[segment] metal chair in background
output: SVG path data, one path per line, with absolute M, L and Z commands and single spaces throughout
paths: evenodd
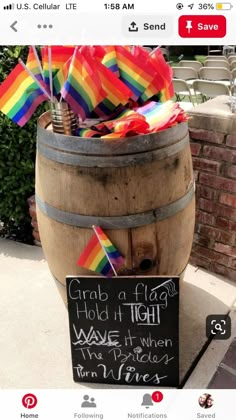
M 236 57 L 235 60 L 231 62 L 230 67 L 232 72 L 236 67 Z
M 236 69 L 233 69 L 231 72 L 231 80 L 232 80 L 236 79 Z
M 221 95 L 225 95 L 229 96 L 230 92 L 229 88 L 225 85 L 219 82 L 204 80 L 198 79 L 200 80 L 195 80 L 193 83 L 193 87 L 195 94 L 200 93 L 202 97 L 202 102 L 208 101 L 207 100 Z
M 179 66 L 181 67 L 172 67 L 173 71 L 173 77 L 175 78 L 185 80 L 191 87 L 193 80 L 198 79 L 198 74 L 196 70 L 192 68 L 188 67 L 183 67 Z
M 186 110 L 188 110 L 194 106 L 195 106 L 195 102 L 190 88 L 188 84 L 185 80 L 179 79 L 173 79 L 173 85 L 176 98 L 178 103 L 181 103 L 182 108 Z M 183 101 L 187 96 L 189 98 L 189 102 Z
M 231 78 L 231 73 L 228 69 L 220 67 L 202 67 L 199 71 L 199 75 L 200 79 L 202 79 L 214 81 L 220 81 L 226 85 L 227 86 L 231 85 L 230 84 Z
M 217 67 L 228 68 L 226 69 L 230 70 L 230 66 L 228 62 L 229 61 L 223 60 L 213 60 L 209 59 L 211 60 L 207 60 L 204 62 L 204 66 L 207 67 Z
M 182 60 L 179 62 L 179 66 L 183 67 L 187 67 L 192 68 L 196 70 L 198 72 L 201 67 L 203 66 L 201 62 L 194 60 Z
M 236 60 L 236 54 L 232 54 L 232 55 L 228 57 L 228 61 L 231 66 L 231 64 L 234 60 L 235 62 Z
M 214 60 L 227 61 L 227 57 L 223 56 L 211 55 L 209 55 L 205 57 L 205 60 Z

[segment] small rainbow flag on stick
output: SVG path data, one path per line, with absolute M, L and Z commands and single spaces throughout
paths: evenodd
M 109 277 L 114 273 L 117 276 L 116 268 L 117 269 L 124 264 L 124 259 L 119 252 L 110 241 L 101 228 L 97 226 L 93 226 L 94 234 L 90 241 L 81 255 L 77 262 L 78 265 Z
M 45 88 L 40 74 L 32 73 L 30 69 L 20 60 L 19 62 L 0 86 L 0 110 L 13 121 L 22 127 L 26 124 L 33 114 L 36 109 L 40 104 L 48 99 L 48 94 Z M 39 81 L 41 77 L 41 82 Z
M 153 86 L 155 81 L 158 81 L 158 83 L 162 83 L 162 87 L 160 88 L 159 97 L 160 102 L 164 102 L 170 100 L 174 95 L 174 90 L 172 81 L 173 75 L 173 69 L 168 64 L 165 60 L 160 48 L 156 48 L 150 55 L 152 66 L 154 66 L 156 70 L 156 76 Z M 144 101 L 151 97 L 150 94 L 148 96 L 148 91 L 152 89 L 152 86 L 150 85 L 144 94 L 142 98 Z
M 84 56 L 91 68 L 96 68 L 97 73 L 99 77 L 102 87 L 106 94 L 105 99 L 101 102 L 98 105 L 94 110 L 95 113 L 100 116 L 106 116 L 111 114 L 120 104 L 124 105 L 127 104 L 129 99 L 132 95 L 131 91 L 112 71 L 100 62 L 96 55 L 96 50 L 93 51 L 89 46 L 83 46 L 80 50 L 81 54 Z
M 50 64 L 51 66 L 52 77 L 54 77 L 58 71 L 62 68 L 65 62 L 73 55 L 75 47 L 73 46 L 52 46 L 49 50 L 48 46 L 44 46 L 42 49 L 42 61 L 43 65 L 44 79 L 45 82 L 49 87 L 50 83 Z M 51 64 L 49 54 L 51 50 L 51 57 L 52 55 Z
M 42 66 L 36 49 L 35 46 L 30 46 L 28 54 L 27 63 L 26 62 L 27 67 L 36 77 L 40 82 L 43 81 L 44 81 L 43 74 Z
M 115 47 L 116 54 L 116 58 L 121 80 L 130 88 L 133 93 L 132 99 L 136 101 L 143 93 L 151 83 L 155 77 L 156 72 L 153 66 L 152 68 L 147 61 L 143 59 L 143 54 L 139 54 L 142 52 L 141 48 L 138 52 L 136 56 L 129 52 L 126 47 L 120 46 Z
M 102 64 L 103 64 L 109 69 L 118 77 L 119 77 L 119 70 L 117 62 L 116 51 L 114 46 L 104 46 L 105 54 L 102 60 Z
M 78 114 L 84 121 L 89 116 L 97 105 L 106 97 L 106 93 L 103 89 L 95 66 L 91 67 L 85 58 L 80 52 L 78 48 L 76 48 L 71 61 L 66 82 L 61 90 L 61 95 L 68 104 L 70 105 L 74 112 Z
M 61 92 L 60 91 L 64 85 L 68 76 L 68 74 L 72 58 L 72 57 L 68 59 L 63 66 L 57 73 L 54 77 L 53 80 L 53 84 L 54 94 L 57 95 Z

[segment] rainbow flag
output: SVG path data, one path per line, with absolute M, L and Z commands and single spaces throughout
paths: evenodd
M 103 65 L 97 62 L 97 69 L 103 88 L 107 95 L 105 99 L 101 102 L 95 110 L 96 114 L 100 116 L 105 116 L 109 115 L 120 105 L 125 105 L 128 103 L 129 99 L 132 95 L 131 90 L 113 73 Z
M 144 106 L 137 106 L 132 109 L 122 109 L 114 116 L 112 120 L 107 120 L 96 124 L 91 127 L 82 127 L 77 130 L 77 135 L 86 138 L 99 137 L 106 140 L 111 140 L 117 138 L 132 136 L 139 134 L 148 134 L 167 129 L 178 123 L 187 121 L 187 115 L 181 108 L 179 104 L 169 101 L 162 103 L 153 101 L 149 101 Z
M 76 136 L 82 137 L 85 138 L 100 138 L 102 134 L 98 131 L 94 130 L 90 128 L 78 128 L 76 131 Z
M 74 46 L 53 46 L 51 47 L 52 57 L 52 76 L 54 77 L 56 74 L 71 57 L 73 55 L 75 48 Z M 42 48 L 42 60 L 44 76 L 44 80 L 47 86 L 51 85 L 50 84 L 49 77 L 49 63 L 48 50 L 48 46 L 46 46 Z
M 116 46 L 115 49 L 118 68 L 119 68 L 120 78 L 131 90 L 133 92 L 132 99 L 136 101 L 143 93 L 154 79 L 156 75 L 154 67 L 149 65 L 149 63 L 145 60 L 143 58 L 142 50 L 137 50 L 135 57 L 126 47 L 120 46 Z
M 144 116 L 139 114 L 132 110 L 126 109 L 117 113 L 116 117 L 111 120 L 107 120 L 96 124 L 91 127 L 86 128 L 78 128 L 75 135 L 86 138 L 90 138 L 94 137 L 108 139 L 125 137 L 127 136 L 146 133 L 149 128 L 149 126 Z
M 83 120 L 91 114 L 96 107 L 106 96 L 106 92 L 104 91 L 95 66 L 91 66 L 81 53 L 77 47 L 72 58 L 70 65 L 67 79 L 61 90 L 61 94 L 64 99 L 71 107 Z
M 54 91 L 56 95 L 60 93 L 60 91 L 64 85 L 68 76 L 70 66 L 73 56 L 73 54 L 56 74 L 53 79 Z M 94 65 L 94 56 L 100 63 L 100 61 L 103 57 L 105 53 L 105 51 L 103 47 L 97 46 L 84 46 L 79 48 L 79 51 L 84 55 L 88 62 L 88 57 L 87 59 L 86 55 L 92 58 L 93 63 Z
M 144 116 L 149 126 L 147 133 L 152 133 L 166 129 L 167 129 L 179 122 L 187 121 L 187 117 L 184 111 L 180 108 L 179 104 L 171 101 L 168 101 L 164 103 L 159 103 L 151 101 L 141 107 L 135 108 L 136 112 Z
M 32 72 L 38 81 L 44 88 L 50 95 L 50 93 L 48 87 L 45 83 L 42 74 L 42 69 L 40 69 L 39 64 L 36 58 L 33 47 L 31 46 L 30 46 L 27 59 L 26 65 L 28 69 Z
M 91 47 L 90 45 L 90 49 L 93 56 L 100 60 L 100 63 L 104 57 L 106 53 L 105 47 L 96 45 L 97 46 L 93 46 Z
M 79 258 L 77 262 L 78 265 L 109 277 L 113 275 L 113 271 L 111 265 L 109 261 L 110 260 L 114 267 L 118 269 L 124 263 L 124 259 L 110 241 L 100 227 L 96 226 L 93 226 L 94 232 L 95 232 L 90 241 Z
M 105 253 L 101 246 L 101 245 L 95 233 L 77 261 L 77 265 L 90 270 L 101 274 L 105 276 L 112 276 L 113 271 Z
M 42 76 L 37 60 L 32 46 L 30 46 L 28 54 L 27 61 L 26 65 L 29 70 L 35 75 L 40 82 L 43 82 Z
M 107 139 L 118 138 L 140 134 L 146 133 L 149 128 L 149 126 L 144 116 L 133 110 L 127 109 L 123 109 L 114 119 L 105 121 L 95 125 L 94 128 L 98 129 L 101 133 L 104 127 L 110 131 L 110 133 L 101 134 L 101 138 Z
M 1 85 L 0 88 L 0 110 L 13 121 L 22 127 L 27 123 L 38 106 L 38 105 L 47 100 L 47 98 L 32 78 L 23 67 L 21 64 L 17 64 L 15 68 L 11 72 Z M 37 77 L 40 79 L 40 76 Z
M 71 62 L 72 61 L 72 57 L 67 60 L 67 61 L 63 66 L 56 74 L 53 79 L 53 86 L 54 94 L 57 95 L 59 94 L 67 79 Z
M 97 71 L 102 87 L 106 94 L 105 99 L 96 107 L 94 111 L 97 115 L 101 117 L 110 115 L 120 104 L 124 105 L 128 103 L 129 99 L 132 95 L 131 91 L 114 73 L 97 59 L 91 47 L 85 46 L 80 49 L 81 54 L 85 57 L 91 67 L 95 67 Z
M 150 65 L 155 69 L 156 75 L 154 79 L 146 89 L 141 96 L 141 100 L 144 102 L 158 94 L 158 101 L 163 102 L 170 100 L 174 95 L 174 91 L 172 81 L 173 75 L 173 71 L 172 69 L 165 60 L 160 48 L 158 48 L 152 52 L 149 56 L 148 61 Z
M 140 98 L 141 102 L 144 102 L 149 99 L 153 96 L 159 93 L 162 88 L 163 90 L 164 84 L 162 75 L 160 78 L 159 73 L 164 71 L 160 68 L 157 72 L 157 70 L 153 64 L 151 57 L 149 53 L 145 48 L 138 46 L 133 46 L 133 48 L 132 52 L 134 56 L 138 60 L 142 62 L 146 62 L 152 71 L 155 76 L 154 77 L 151 82 L 143 92 Z
M 165 88 L 160 91 L 159 94 L 159 98 L 160 102 L 165 102 L 173 98 L 174 94 L 174 89 L 172 81 L 172 79 L 169 84 L 166 84 Z
M 114 246 L 106 235 L 103 231 L 99 226 L 93 226 L 93 228 L 98 239 L 101 245 L 109 259 L 109 261 L 114 265 L 115 269 L 119 269 L 124 263 L 124 259 L 119 252 Z
M 118 77 L 119 77 L 119 71 L 116 54 L 115 46 L 104 46 L 105 52 L 105 54 L 102 60 L 102 64 L 103 64 L 109 69 Z

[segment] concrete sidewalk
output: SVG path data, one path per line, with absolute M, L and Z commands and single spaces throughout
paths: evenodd
M 22 389 L 39 388 L 48 389 L 71 388 L 117 388 L 117 386 L 86 384 L 73 383 L 72 374 L 70 344 L 67 311 L 57 290 L 40 247 L 26 245 L 12 241 L 0 239 L 0 263 L 1 271 L 0 294 L 0 346 L 1 350 L 0 371 L 0 388 Z M 180 318 L 180 369 L 181 381 L 185 378 L 202 349 L 206 343 L 205 330 L 205 319 L 208 314 L 225 314 L 233 309 L 236 298 L 236 284 L 200 269 L 196 269 L 192 266 L 188 266 L 184 281 L 181 287 Z M 209 383 L 214 373 L 214 366 L 211 371 L 207 371 L 208 378 L 204 377 L 202 383 Z M 192 388 L 202 387 L 201 383 L 195 377 L 191 383 Z M 210 353 L 209 357 L 214 359 L 214 354 Z
M 236 305 L 235 303 L 230 313 L 232 325 L 232 332 L 231 337 L 227 340 L 212 340 L 196 366 L 184 387 L 186 389 L 199 388 L 206 389 L 236 389 Z

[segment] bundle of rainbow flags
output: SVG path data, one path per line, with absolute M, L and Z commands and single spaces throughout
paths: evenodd
M 99 118 L 104 121 L 90 128 L 78 128 L 76 135 L 86 137 L 93 137 L 112 138 L 149 133 L 167 128 L 182 121 L 186 121 L 186 116 L 177 104 L 169 101 L 174 95 L 172 83 L 172 69 L 166 62 L 159 47 L 151 53 L 139 46 L 130 47 L 126 46 L 46 46 L 41 49 L 41 59 L 36 47 L 30 46 L 26 65 L 20 59 L 19 62 L 6 79 L 0 86 L 0 110 L 19 126 L 24 126 L 30 119 L 39 104 L 47 101 L 54 102 L 66 101 L 82 122 L 88 118 Z

